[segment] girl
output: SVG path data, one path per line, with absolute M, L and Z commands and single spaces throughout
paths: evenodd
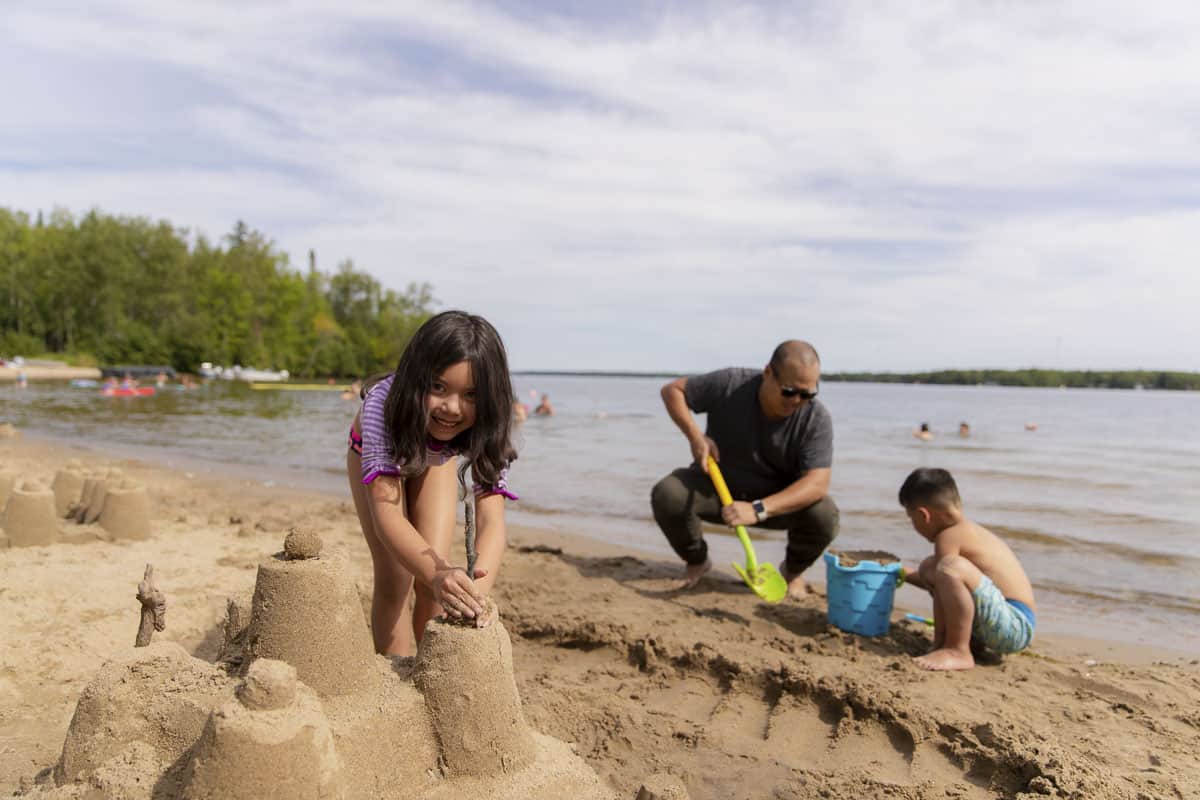
M 472 619 L 483 613 L 483 599 L 492 588 L 505 546 L 504 498 L 518 499 L 506 488 L 507 465 L 517 457 L 510 439 L 512 420 L 512 389 L 504 346 L 496 330 L 483 318 L 459 311 L 445 311 L 424 322 L 405 349 L 395 372 L 365 387 L 362 407 L 351 428 L 347 467 L 356 509 L 374 564 L 374 585 L 371 620 L 375 649 L 382 654 L 411 655 L 428 621 L 443 610 L 452 617 Z M 469 466 L 474 476 L 478 557 L 474 577 L 451 563 L 449 552 L 454 529 L 457 494 Z M 415 591 L 415 604 L 410 617 L 409 594 Z M 463 460 L 455 472 L 456 455 Z

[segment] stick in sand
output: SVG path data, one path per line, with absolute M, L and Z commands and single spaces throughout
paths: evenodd
M 165 629 L 165 597 L 153 584 L 153 565 L 148 563 L 145 570 L 143 581 L 139 583 L 136 596 L 142 606 L 139 626 L 135 642 L 135 647 L 144 647 L 149 645 L 154 631 L 161 631 Z
M 477 554 L 475 542 L 475 530 L 474 507 L 472 493 L 468 493 L 468 495 L 464 500 L 465 528 L 466 553 L 467 557 L 467 573 L 471 580 L 475 580 L 475 566 L 477 559 Z

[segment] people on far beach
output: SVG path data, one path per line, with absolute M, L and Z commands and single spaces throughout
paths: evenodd
M 922 561 L 918 569 L 906 575 L 908 582 L 931 593 L 933 600 L 934 640 L 930 653 L 915 659 L 921 667 L 931 670 L 963 670 L 976 665 L 970 646 L 973 640 L 999 654 L 1017 653 L 1030 645 L 1036 625 L 1036 608 L 1032 586 L 1016 555 L 1000 537 L 965 516 L 956 482 L 946 469 L 918 468 L 909 475 L 899 490 L 899 499 L 916 531 L 934 545 L 934 553 Z
M 534 410 L 534 414 L 540 416 L 552 416 L 555 412 L 553 407 L 547 394 L 543 394 L 540 402 Z
M 779 568 L 794 596 L 807 592 L 802 575 L 838 534 L 839 510 L 829 494 L 833 447 L 833 427 L 830 413 L 818 399 L 821 360 L 810 343 L 790 339 L 776 347 L 764 369 L 728 368 L 674 380 L 662 386 L 661 396 L 669 416 L 687 439 L 694 463 L 671 472 L 652 488 L 651 503 L 655 520 L 685 565 L 681 588 L 693 587 L 712 566 L 701 530 L 701 521 L 787 530 L 786 558 Z M 722 508 L 707 470 L 707 460 L 710 455 L 718 462 L 735 501 Z M 692 414 L 707 413 L 707 428 L 702 431 Z
M 924 441 L 928 441 L 933 439 L 934 435 L 928 422 L 922 422 L 919 427 L 919 428 L 913 431 L 913 436 Z
M 512 389 L 505 349 L 499 334 L 484 318 L 459 311 L 445 311 L 425 321 L 407 345 L 394 372 L 368 383 L 361 409 L 350 429 L 347 469 L 358 517 L 373 560 L 374 576 L 371 623 L 376 651 L 384 654 L 411 655 L 429 620 L 441 614 L 486 625 L 490 620 L 485 601 L 496 579 L 506 543 L 504 499 L 517 499 L 507 486 L 508 465 L 517 457 L 512 442 Z M 470 469 L 474 486 L 477 557 L 473 576 L 466 573 L 463 556 L 449 552 L 455 526 L 458 491 Z

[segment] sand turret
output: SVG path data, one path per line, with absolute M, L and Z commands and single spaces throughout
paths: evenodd
M 61 518 L 67 516 L 70 509 L 78 503 L 84 486 L 85 476 L 82 470 L 70 465 L 57 471 L 51 485 L 55 499 L 55 512 Z
M 2 513 L 9 497 L 18 480 L 16 474 L 0 468 L 0 513 Z
M 101 509 L 97 518 L 100 525 L 115 539 L 139 540 L 149 538 L 151 534 L 148 499 L 145 487 L 123 479 L 118 485 L 108 485 L 105 491 Z
M 212 713 L 184 771 L 182 797 L 188 800 L 221 800 L 225 798 L 300 799 L 342 798 L 341 767 L 329 726 L 316 693 L 298 681 L 295 668 L 283 662 L 260 658 L 251 665 L 234 698 Z
M 54 507 L 54 494 L 40 482 L 26 480 L 12 490 L 4 509 L 0 525 L 5 531 L 12 546 L 32 546 L 50 544 L 59 540 L 60 533 Z
M 344 555 L 340 553 L 326 554 L 319 550 L 319 537 L 315 555 L 303 557 L 313 549 L 297 546 L 310 538 L 293 532 L 289 538 L 295 546 L 260 564 L 252 601 L 251 620 L 245 635 L 246 649 L 243 665 L 248 668 L 255 658 L 279 659 L 293 665 L 302 681 L 323 696 L 357 693 L 376 684 L 378 675 L 374 665 L 375 654 L 355 584 L 349 576 Z
M 423 694 L 441 745 L 442 757 L 450 776 L 512 773 L 529 765 L 535 757 L 534 743 L 523 713 L 513 671 L 511 641 L 503 625 L 497 620 L 483 629 L 434 620 L 427 625 L 420 647 L 414 681 Z
M 165 766 L 176 762 L 198 737 L 212 708 L 232 695 L 232 686 L 223 671 L 213 665 L 193 658 L 174 642 L 162 641 L 146 647 L 123 651 L 103 667 L 83 692 L 71 721 L 54 777 L 60 785 L 87 775 L 120 754 L 130 742 L 143 742 L 154 754 L 153 763 Z

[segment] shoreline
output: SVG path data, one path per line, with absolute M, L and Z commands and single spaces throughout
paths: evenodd
M 343 475 L 309 469 L 304 470 L 217 461 L 177 451 L 173 453 L 146 446 L 95 442 L 78 444 L 49 435 L 25 433 L 25 440 L 52 447 L 86 451 L 99 455 L 106 453 L 125 459 L 214 481 L 247 481 L 269 490 L 323 495 L 331 500 L 348 502 L 351 497 Z M 653 520 L 580 514 L 574 515 L 558 511 L 522 511 L 518 504 L 507 512 L 508 528 L 549 536 L 569 538 L 575 542 L 571 549 L 583 552 L 633 556 L 683 568 L 664 538 L 654 529 L 651 546 L 641 533 L 626 534 L 631 527 L 653 529 Z M 1037 641 L 1070 642 L 1074 653 L 1107 653 L 1112 658 L 1130 663 L 1151 663 L 1156 660 L 1188 659 L 1200 657 L 1200 639 L 1195 648 L 1176 648 L 1125 638 L 1088 635 L 1089 624 L 1063 624 L 1078 612 L 1049 606 L 1039 610 Z M 738 579 L 730 563 L 743 561 L 742 549 L 734 533 L 704 523 L 715 573 L 737 584 Z M 895 613 L 913 612 L 927 617 L 931 612 L 920 590 L 900 587 L 895 600 Z M 824 597 L 825 569 L 820 558 L 804 574 L 805 580 Z M 843 543 L 852 547 L 870 547 L 870 542 Z M 585 521 L 573 532 L 568 532 L 576 518 Z M 775 531 L 765 540 L 779 541 Z M 758 537 L 751 531 L 751 538 L 758 542 Z

